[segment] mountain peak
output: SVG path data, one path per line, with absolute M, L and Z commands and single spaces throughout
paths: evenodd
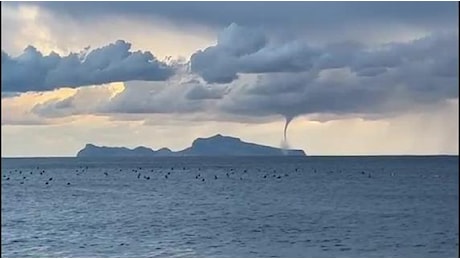
M 225 136 L 220 134 L 216 134 L 216 135 L 211 136 L 207 138 L 199 138 L 197 139 L 212 140 L 225 140 L 223 139 L 232 140 L 241 140 L 238 138 L 229 136 Z

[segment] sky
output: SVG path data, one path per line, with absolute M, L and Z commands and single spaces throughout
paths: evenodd
M 279 147 L 302 149 L 309 155 L 393 155 L 458 154 L 458 133 L 459 35 L 457 2 L 1 2 L 1 36 L 2 58 L 1 71 L 2 109 L 1 113 L 2 157 L 73 156 L 88 143 L 107 146 L 185 149 L 197 138 L 219 134 L 239 137 L 244 141 Z M 287 122 L 286 140 L 282 137 Z

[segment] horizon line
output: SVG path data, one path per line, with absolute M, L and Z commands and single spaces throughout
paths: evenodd
M 453 157 L 458 157 L 460 154 L 353 154 L 349 155 L 307 155 L 303 156 L 281 155 L 278 156 L 274 155 L 264 156 L 266 155 L 242 155 L 220 156 L 208 156 L 198 155 L 176 156 L 100 156 L 88 157 L 68 156 L 17 156 L 1 157 L 1 159 L 47 159 L 52 158 L 56 159 L 61 158 L 75 158 L 94 159 L 100 158 L 104 159 L 117 158 L 184 158 L 189 157 L 194 158 L 200 157 L 219 158 L 252 157 L 260 158 L 267 157 L 290 157 L 288 158 L 297 157 L 444 157 L 448 156 Z

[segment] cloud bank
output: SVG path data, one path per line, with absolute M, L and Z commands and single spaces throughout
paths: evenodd
M 131 44 L 122 40 L 119 40 L 106 46 L 89 51 L 89 47 L 80 53 L 71 53 L 66 56 L 61 56 L 52 51 L 49 55 L 44 55 L 31 46 L 27 47 L 22 54 L 17 57 L 12 57 L 2 50 L 1 63 L 2 80 L 1 78 L 2 92 L 13 92 L 40 91 L 50 90 L 61 87 L 75 87 L 136 80 L 153 81 L 161 81 L 166 80 L 174 74 L 174 68 L 163 62 L 157 60 L 151 52 L 131 51 Z
M 81 88 L 70 98 L 49 100 L 36 105 L 31 112 L 45 118 L 51 118 L 87 114 L 112 115 L 161 114 L 190 115 L 193 119 L 226 120 L 252 123 L 251 118 L 273 118 L 282 116 L 289 119 L 304 115 L 327 120 L 344 117 L 382 118 L 420 109 L 436 104 L 441 104 L 458 98 L 458 32 L 436 33 L 410 41 L 394 42 L 371 46 L 356 42 L 340 42 L 323 45 L 310 44 L 303 39 L 276 40 L 260 28 L 245 27 L 232 23 L 218 35 L 216 44 L 193 54 L 188 67 L 178 64 L 168 65 L 159 62 L 149 53 L 129 52 L 129 44 L 122 41 L 91 52 L 60 57 L 55 54 L 44 56 L 30 48 L 21 56 L 12 60 L 29 64 L 23 70 L 34 72 L 33 68 L 49 68 L 54 56 L 68 65 L 56 66 L 65 73 L 49 72 L 46 79 L 54 79 L 61 74 L 61 81 L 75 82 L 71 86 L 87 85 L 90 78 L 96 86 L 102 82 L 124 81 L 125 88 L 115 94 L 105 89 Z M 13 59 L 2 53 L 2 65 Z M 41 81 L 17 77 L 17 81 L 36 82 Z M 92 68 L 88 75 L 79 74 L 84 68 Z M 43 90 L 54 85 L 42 85 Z M 17 87 L 8 90 L 21 92 Z M 72 63 L 66 59 L 78 61 Z M 7 77 L 2 82 L 12 79 Z M 98 75 L 99 81 L 93 79 Z
M 359 76 L 371 77 L 386 73 L 390 69 L 397 69 L 411 63 L 432 62 L 426 65 L 431 67 L 432 72 L 439 76 L 456 77 L 458 69 L 458 35 L 454 33 L 435 35 L 407 43 L 391 43 L 376 47 L 367 47 L 357 43 L 338 43 L 322 47 L 311 47 L 307 42 L 296 40 L 279 43 L 269 41 L 267 37 L 262 30 L 244 28 L 233 23 L 219 35 L 216 45 L 196 52 L 191 58 L 191 71 L 198 74 L 209 83 L 228 83 L 237 79 L 239 74 L 281 73 L 286 72 L 295 73 L 313 71 L 317 72 L 328 69 L 348 68 Z
M 223 27 L 233 22 L 247 26 L 255 26 L 262 25 L 273 28 L 280 29 L 304 27 L 309 29 L 314 28 L 321 30 L 349 28 L 352 26 L 363 25 L 363 21 L 374 26 L 379 23 L 387 24 L 391 21 L 400 24 L 409 24 L 417 26 L 434 27 L 444 27 L 450 23 L 456 23 L 458 16 L 458 5 L 454 2 L 335 2 L 304 2 L 300 1 L 284 2 L 265 2 L 250 1 L 246 2 L 139 2 L 135 4 L 127 2 L 37 2 L 40 6 L 59 13 L 63 13 L 79 19 L 89 19 L 106 15 L 126 15 L 150 17 L 155 16 L 163 17 L 181 24 L 196 23 L 217 27 Z

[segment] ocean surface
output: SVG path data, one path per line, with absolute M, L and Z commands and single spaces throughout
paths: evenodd
M 309 157 L 221 158 L 80 159 L 76 158 L 2 159 L 2 180 L 1 257 L 7 257 L 458 257 L 458 213 L 459 191 L 458 156 L 418 157 L 403 156 L 399 157 Z

